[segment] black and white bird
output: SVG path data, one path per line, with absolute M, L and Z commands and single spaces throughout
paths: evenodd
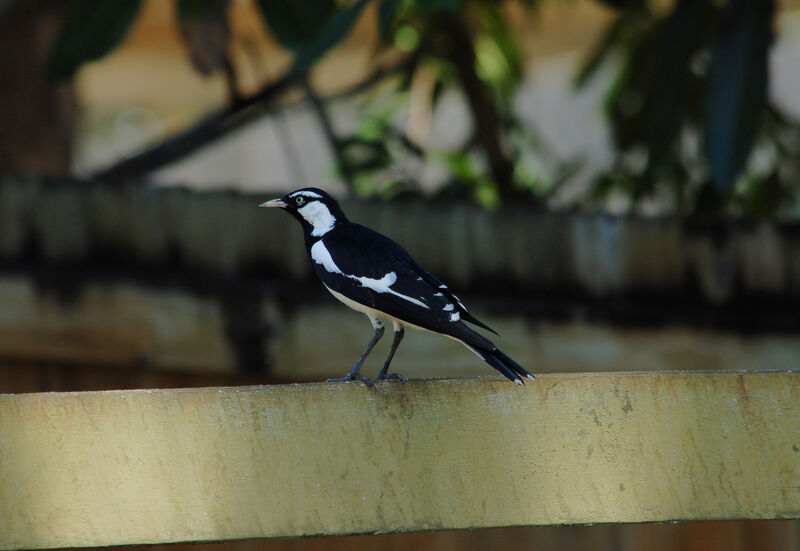
M 473 316 L 455 294 L 437 278 L 419 266 L 403 248 L 387 237 L 361 225 L 349 221 L 336 201 L 324 191 L 316 188 L 302 188 L 281 198 L 265 202 L 258 206 L 283 208 L 301 223 L 304 232 L 306 249 L 316 273 L 328 290 L 339 300 L 351 308 L 367 315 L 375 329 L 374 335 L 348 375 L 327 381 L 350 381 L 358 379 L 372 386 L 373 381 L 359 372 L 364 360 L 384 333 L 384 319 L 392 320 L 394 337 L 390 352 L 376 379 L 404 380 L 402 375 L 388 373 L 389 365 L 404 335 L 405 326 L 441 334 L 459 341 L 510 380 L 523 385 L 522 376 L 531 380 L 535 377 L 484 337 L 466 325 L 466 321 L 497 334 Z

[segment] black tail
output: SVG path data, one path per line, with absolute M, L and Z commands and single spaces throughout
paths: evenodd
M 522 377 L 527 378 L 530 380 L 535 380 L 534 375 L 529 372 L 510 357 L 495 347 L 492 351 L 483 350 L 467 345 L 472 351 L 510 380 L 520 385 L 524 384 Z

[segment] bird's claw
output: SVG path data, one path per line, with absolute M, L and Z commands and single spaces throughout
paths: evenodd
M 330 378 L 326 379 L 326 382 L 349 382 L 353 381 L 358 380 L 362 382 L 371 387 L 375 385 L 375 381 L 364 375 L 360 374 L 349 374 L 342 377 L 336 378 Z
M 403 382 L 407 380 L 404 376 L 398 373 L 393 373 L 389 374 L 379 374 L 375 380 L 395 380 Z

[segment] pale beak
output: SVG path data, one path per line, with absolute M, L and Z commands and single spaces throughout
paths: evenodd
M 284 208 L 288 205 L 281 199 L 274 199 L 265 202 L 259 205 L 259 207 L 274 208 Z

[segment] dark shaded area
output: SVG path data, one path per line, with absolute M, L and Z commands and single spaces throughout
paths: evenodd
M 163 551 L 310 551 L 371 550 L 398 551 L 410 549 L 435 549 L 439 551 L 466 551 L 502 548 L 516 550 L 543 551 L 553 549 L 568 549 L 602 551 L 636 550 L 659 551 L 749 551 L 757 549 L 763 551 L 791 551 L 800 548 L 800 521 L 717 521 L 707 522 L 574 526 L 518 527 L 406 533 L 398 534 L 301 538 L 289 540 L 255 540 L 218 543 L 110 547 L 106 549 L 122 551 L 146 550 Z
M 230 292 L 221 297 L 222 309 L 225 320 L 225 333 L 231 346 L 234 351 L 240 371 L 247 373 L 257 373 L 269 368 L 268 358 L 265 352 L 264 340 L 274 336 L 274 331 L 263 322 L 261 312 L 261 303 L 255 294 Z
M 44 2 L 5 1 L 0 3 L 0 98 L 0 174 L 39 174 L 62 175 L 68 172 L 75 138 L 72 130 L 78 119 L 76 95 L 71 85 L 51 82 L 44 73 L 49 52 L 53 45 L 62 18 L 54 3 Z
M 473 309 L 499 316 L 522 315 L 533 324 L 543 321 L 568 323 L 578 321 L 617 327 L 645 329 L 678 326 L 726 332 L 749 336 L 800 333 L 800 300 L 768 295 L 739 296 L 721 305 L 710 304 L 690 281 L 682 293 L 662 294 L 637 290 L 605 297 L 595 297 L 583 290 L 569 287 L 530 290 L 516 289 L 513 282 L 500 279 L 485 279 L 474 283 L 458 293 Z M 330 304 L 335 302 L 317 281 L 280 278 L 273 275 L 252 273 L 246 277 L 222 277 L 196 270 L 162 266 L 106 263 L 96 258 L 79 264 L 39 264 L 30 261 L 0 268 L 0 275 L 22 275 L 33 279 L 39 292 L 68 304 L 79 297 L 83 289 L 90 285 L 131 284 L 151 289 L 174 290 L 212 298 L 220 303 L 224 315 L 225 333 L 241 374 L 258 377 L 262 374 L 269 377 L 269 363 L 265 353 L 267 340 L 274 338 L 274 330 L 265 324 L 261 311 L 263 299 L 275 299 L 283 315 L 290 316 L 298 309 L 320 304 Z M 142 369 L 149 364 L 147 358 L 140 358 Z

